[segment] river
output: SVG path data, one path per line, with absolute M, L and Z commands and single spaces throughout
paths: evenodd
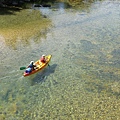
M 2 37 L 0 39 L 0 62 L 1 60 L 0 67 L 1 65 L 0 74 L 0 120 L 70 120 L 116 120 L 120 119 L 120 73 L 120 2 L 116 0 L 114 1 L 104 0 L 106 1 L 97 1 L 92 3 L 85 6 L 81 6 L 76 8 L 65 8 L 63 3 L 57 5 L 57 7 L 53 9 L 45 8 L 39 8 L 40 11 L 49 18 L 52 22 L 52 27 L 48 30 L 44 34 L 42 38 L 38 40 L 32 39 L 25 41 L 17 40 L 16 43 L 11 44 Z M 50 63 L 50 67 L 48 67 L 42 71 L 32 76 L 28 77 L 23 77 L 22 75 L 24 71 L 18 69 L 22 66 L 27 66 L 30 61 L 33 60 L 35 61 L 39 59 L 42 54 L 49 55 L 47 54 L 52 54 L 52 58 Z

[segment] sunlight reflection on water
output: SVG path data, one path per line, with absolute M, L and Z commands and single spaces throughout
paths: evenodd
M 30 119 L 28 120 L 37 119 L 87 119 L 91 120 L 96 119 L 119 119 L 120 117 L 119 113 L 120 95 L 120 84 L 119 80 L 120 76 L 120 61 L 119 56 L 120 52 L 119 41 L 120 36 L 119 31 L 119 26 L 120 22 L 119 11 L 118 5 L 111 2 L 99 2 L 91 7 L 89 13 L 73 9 L 67 9 L 63 12 L 59 11 L 52 11 L 52 9 L 42 9 L 43 14 L 46 14 L 53 22 L 54 26 L 47 34 L 46 40 L 42 39 L 40 43 L 31 40 L 30 44 L 27 46 L 22 46 L 21 49 L 17 49 L 16 51 L 12 50 L 6 46 L 6 50 L 2 49 L 1 54 L 3 63 L 1 64 L 2 70 L 0 70 L 1 74 L 0 85 L 0 109 L 0 118 L 6 117 L 6 119 L 13 119 L 13 117 L 17 119 Z M 26 78 L 22 77 L 21 78 L 23 71 L 18 71 L 20 66 L 25 66 L 32 60 L 37 60 L 43 53 L 47 55 L 48 54 L 52 54 L 53 56 L 51 60 L 50 67 L 46 69 L 31 77 Z M 8 58 L 5 52 L 7 50 Z M 15 70 L 11 71 L 12 67 Z

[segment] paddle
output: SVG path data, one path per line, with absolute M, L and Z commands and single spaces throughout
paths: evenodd
M 20 70 L 23 70 L 27 68 L 28 67 L 20 67 Z

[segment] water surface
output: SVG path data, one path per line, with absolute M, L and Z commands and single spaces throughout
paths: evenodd
M 12 120 L 16 119 L 17 120 L 25 119 L 23 120 L 36 120 L 43 119 L 54 120 L 52 119 L 69 120 L 85 119 L 94 120 L 102 120 L 111 119 L 120 120 L 120 108 L 119 110 L 120 102 L 120 34 L 120 1 L 99 1 L 94 3 L 93 3 L 88 7 L 63 9 L 63 6 L 56 9 L 40 8 L 39 10 L 45 15 L 50 18 L 53 24 L 53 27 L 43 35 L 46 36 L 39 40 L 31 39 L 29 41 L 23 42 L 18 40 L 15 44 L 10 45 L 5 39 L 1 37 L 0 48 L 1 46 L 0 55 L 1 66 L 0 73 L 0 119 Z M 22 76 L 23 71 L 19 70 L 20 66 L 26 66 L 31 60 L 35 61 L 39 59 L 42 54 L 52 54 L 52 58 L 51 60 L 50 67 L 48 67 L 44 70 L 30 77 L 23 78 Z

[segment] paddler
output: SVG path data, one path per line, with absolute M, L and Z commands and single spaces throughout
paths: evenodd
M 28 67 L 25 72 L 27 73 L 31 73 L 34 69 L 35 70 L 36 65 L 34 65 L 34 61 L 31 61 L 29 65 L 28 66 Z
M 45 55 L 42 55 L 42 57 L 40 59 L 41 62 L 44 63 L 46 62 Z

